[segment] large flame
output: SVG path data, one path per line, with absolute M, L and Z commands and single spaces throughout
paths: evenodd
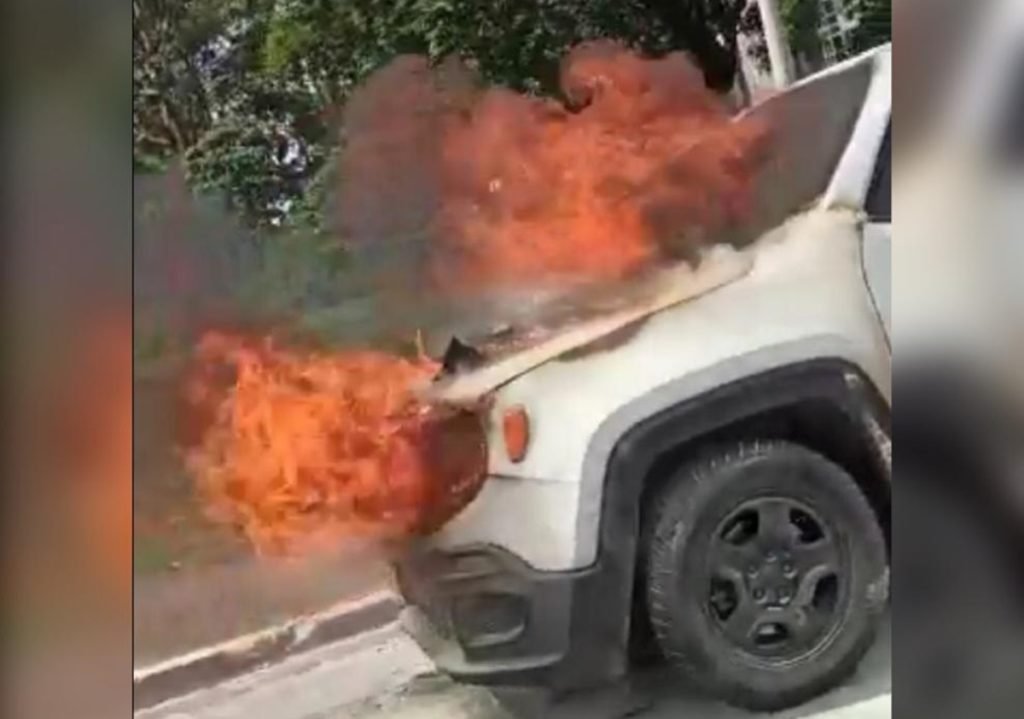
M 704 88 L 702 75 L 682 53 L 648 61 L 610 42 L 582 46 L 568 56 L 561 75 L 565 103 L 481 87 L 473 74 L 454 61 L 433 69 L 424 58 L 403 56 L 373 75 L 348 103 L 342 168 L 342 214 L 345 232 L 356 249 L 382 250 L 383 268 L 406 264 L 414 273 L 404 288 L 443 288 L 454 295 L 493 286 L 523 286 L 556 278 L 575 282 L 615 279 L 671 256 L 689 256 L 742 213 L 765 131 L 758 123 L 733 120 L 721 101 Z M 241 527 L 262 552 L 279 552 L 348 535 L 399 536 L 427 530 L 450 518 L 478 489 L 485 465 L 482 430 L 476 417 L 449 414 L 418 401 L 416 390 L 438 369 L 433 363 L 371 352 L 316 353 L 285 350 L 268 340 L 252 341 L 211 333 L 199 348 L 202 371 L 194 387 L 194 405 L 207 407 L 209 428 L 188 458 L 214 514 Z M 212 369 L 226 365 L 232 370 L 222 383 Z
M 268 339 L 254 341 L 219 333 L 209 333 L 199 347 L 200 370 L 189 385 L 193 406 L 208 408 L 210 423 L 200 443 L 187 457 L 213 516 L 239 526 L 262 554 L 279 554 L 328 547 L 348 537 L 395 538 L 426 531 L 446 520 L 476 492 L 483 472 L 483 442 L 479 422 L 472 416 L 449 413 L 418 401 L 416 391 L 438 368 L 428 359 L 411 360 L 372 351 L 317 353 L 281 349 Z M 226 385 L 217 375 L 222 369 L 230 370 Z
M 423 59 L 400 58 L 376 74 L 353 99 L 343 166 L 342 206 L 350 233 L 359 245 L 426 237 L 427 274 L 441 287 L 463 289 L 500 284 L 523 285 L 547 276 L 589 279 L 614 279 L 671 254 L 683 254 L 711 241 L 715 231 L 737 219 L 745 207 L 755 166 L 761 160 L 766 128 L 751 120 L 735 121 L 719 98 L 705 88 L 702 75 L 686 56 L 678 53 L 654 60 L 642 58 L 611 42 L 586 44 L 569 53 L 560 78 L 566 103 L 519 94 L 503 89 L 476 90 L 451 63 L 431 73 Z

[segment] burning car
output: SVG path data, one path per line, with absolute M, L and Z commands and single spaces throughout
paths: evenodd
M 702 250 L 694 261 L 652 271 L 563 306 L 551 301 L 528 327 L 507 326 L 453 343 L 438 378 L 424 391 L 432 403 L 484 413 L 488 475 L 471 502 L 398 564 L 400 586 L 409 603 L 405 623 L 441 668 L 459 679 L 488 684 L 542 684 L 560 692 L 596 685 L 624 675 L 636 648 L 652 644 L 696 684 L 734 704 L 762 710 L 794 705 L 831 688 L 852 673 L 875 637 L 887 605 L 891 457 L 889 307 L 891 50 L 885 46 L 807 79 L 747 112 L 778 127 L 773 160 L 759 170 L 747 240 Z

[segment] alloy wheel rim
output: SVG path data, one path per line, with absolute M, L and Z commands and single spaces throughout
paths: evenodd
M 760 661 L 783 663 L 796 661 L 818 651 L 838 629 L 847 581 L 848 561 L 834 530 L 807 504 L 788 497 L 765 496 L 743 502 L 726 516 L 715 529 L 708 548 L 708 578 L 705 608 L 715 626 L 737 650 Z

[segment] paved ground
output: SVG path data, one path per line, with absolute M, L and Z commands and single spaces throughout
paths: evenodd
M 430 662 L 396 625 L 392 625 L 314 651 L 204 691 L 135 714 L 136 719 L 510 719 L 514 717 L 485 691 L 455 685 L 435 673 Z M 683 719 L 743 719 L 752 715 L 683 694 L 667 672 L 655 672 L 635 677 L 627 688 L 615 688 L 554 706 L 545 706 L 541 697 L 533 697 L 533 708 L 523 713 L 524 719 Z M 851 683 L 801 709 L 774 715 L 782 719 L 879 719 L 891 717 L 890 642 L 887 633 L 872 651 Z
M 289 564 L 274 563 L 248 558 L 227 564 L 192 568 L 175 574 L 159 573 L 137 578 L 134 587 L 134 639 L 136 668 L 324 609 L 343 600 L 359 597 L 389 586 L 390 572 L 382 561 L 372 556 L 352 554 L 306 560 Z
M 182 465 L 176 443 L 189 429 L 177 414 L 181 377 L 174 372 L 166 371 L 134 378 L 134 461 L 137 468 L 133 489 L 134 532 L 133 637 L 135 667 L 144 666 L 330 607 L 336 603 L 387 587 L 391 576 L 385 562 L 372 550 L 352 546 L 334 556 L 319 556 L 289 563 L 259 559 L 237 532 L 206 519 L 192 483 Z

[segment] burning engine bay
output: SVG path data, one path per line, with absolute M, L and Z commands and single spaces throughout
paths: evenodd
M 722 249 L 703 262 L 697 271 L 684 264 L 626 282 L 551 299 L 535 316 L 542 320 L 519 331 L 511 324 L 471 345 L 453 336 L 440 363 L 422 353 L 411 359 L 376 351 L 322 352 L 280 348 L 271 337 L 251 338 L 209 332 L 201 342 L 187 390 L 190 410 L 205 426 L 199 443 L 188 449 L 185 456 L 212 518 L 239 526 L 260 553 L 274 555 L 327 549 L 348 538 L 398 539 L 435 530 L 473 499 L 484 478 L 487 460 L 484 419 L 487 392 L 509 379 L 577 347 L 587 345 L 643 317 L 734 280 L 750 270 L 750 256 Z
M 465 67 L 448 62 L 433 70 L 422 57 L 401 57 L 369 78 L 348 104 L 340 209 L 355 259 L 403 257 L 400 263 L 385 261 L 382 277 L 444 297 L 472 320 L 442 331 L 447 348 L 438 362 L 420 344 L 414 356 L 376 350 L 314 350 L 284 346 L 272 336 L 250 337 L 214 330 L 201 338 L 186 388 L 187 406 L 200 427 L 184 456 L 211 517 L 239 528 L 262 555 L 290 554 L 334 545 L 347 538 L 399 539 L 432 531 L 455 515 L 480 489 L 486 470 L 485 426 L 478 400 L 495 386 L 575 347 L 590 343 L 638 319 L 734 280 L 749 271 L 750 257 L 712 239 L 726 237 L 745 215 L 754 172 L 763 161 L 767 130 L 758 120 L 733 117 L 682 53 L 648 61 L 612 43 L 598 43 L 574 49 L 562 66 L 563 103 L 483 86 Z M 476 383 L 451 383 L 468 374 Z

